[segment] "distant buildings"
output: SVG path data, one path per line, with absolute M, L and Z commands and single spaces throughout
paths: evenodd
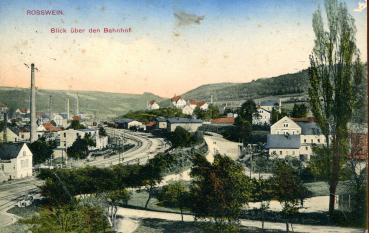
M 175 94 L 175 96 L 171 98 L 171 102 L 174 107 L 181 109 L 186 106 L 187 102 L 180 96 L 176 96 Z
M 4 143 L 0 145 L 0 182 L 13 179 L 18 179 L 27 177 L 32 176 L 32 166 L 33 154 L 25 143 Z
M 170 132 L 174 132 L 176 128 L 177 127 L 179 126 L 185 129 L 190 132 L 196 132 L 200 126 L 202 126 L 203 123 L 202 120 L 196 119 L 186 118 L 175 117 L 171 118 L 168 118 L 167 121 L 167 131 Z
M 147 107 L 148 110 L 155 110 L 160 108 L 159 104 L 154 100 L 150 100 L 152 101 L 148 102 Z
M 72 146 L 75 141 L 79 138 L 84 138 L 88 134 L 91 138 L 96 144 L 96 146 L 90 148 L 91 150 L 98 149 L 102 149 L 107 147 L 108 143 L 108 137 L 99 135 L 99 130 L 97 129 L 80 129 L 76 130 L 72 129 L 67 129 L 69 130 L 64 130 L 58 132 L 60 140 L 59 147 L 60 148 L 66 149 Z
M 269 155 L 275 155 L 281 158 L 288 156 L 296 157 L 302 160 L 309 160 L 311 155 L 313 155 L 312 147 L 316 145 L 321 145 L 325 143 L 325 138 L 321 131 L 319 127 L 316 123 L 313 118 L 298 118 L 292 119 L 286 116 L 271 126 L 270 133 L 267 137 L 267 143 L 266 148 L 269 149 Z
M 143 123 L 133 119 L 127 118 L 116 119 L 115 123 L 118 128 L 131 129 L 141 129 L 145 130 L 145 125 Z

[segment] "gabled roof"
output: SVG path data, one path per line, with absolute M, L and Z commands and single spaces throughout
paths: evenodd
M 195 100 L 191 100 L 189 101 L 191 105 L 195 105 L 199 107 L 204 106 L 202 105 L 206 104 L 206 101 L 200 100 L 201 101 Z
M 198 119 L 186 118 L 175 117 L 171 118 L 168 118 L 167 121 L 169 123 L 202 123 L 202 120 Z
M 285 135 L 278 134 L 274 135 L 267 135 L 267 143 L 266 148 L 271 149 L 269 148 L 278 149 L 299 149 L 300 147 L 300 136 L 298 135 Z
M 259 109 L 269 113 L 270 113 L 272 112 L 265 109 L 259 105 L 256 107 L 259 111 Z
M 17 157 L 24 144 L 25 143 L 2 143 L 4 144 L 0 144 L 0 159 L 3 160 L 8 160 L 13 159 Z
M 301 128 L 301 134 L 304 135 L 318 135 L 322 134 L 320 127 L 314 122 L 296 122 Z
M 115 123 L 119 124 L 128 123 L 129 123 L 135 120 L 128 118 L 122 118 L 120 119 L 115 120 Z
M 175 96 L 171 98 L 172 103 L 173 102 L 177 102 L 180 98 L 181 99 L 183 98 L 180 96 L 176 96 L 175 94 Z
M 46 130 L 47 131 L 52 132 L 56 132 L 61 130 L 61 129 L 54 126 L 51 122 L 46 122 L 48 123 L 44 123 L 43 126 Z
M 235 120 L 235 118 L 233 117 L 221 117 L 223 118 L 218 118 L 212 119 L 209 121 L 213 124 L 234 124 Z
M 151 100 L 149 103 L 149 105 L 152 105 L 156 103 L 156 101 L 155 100 Z
M 260 104 L 260 106 L 273 106 L 277 104 L 280 104 L 275 100 L 264 100 L 266 101 L 262 101 Z
M 156 116 L 155 121 L 160 122 L 166 122 L 167 119 L 163 117 L 157 117 Z

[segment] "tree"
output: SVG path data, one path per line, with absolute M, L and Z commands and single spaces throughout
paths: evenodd
M 327 18 L 328 31 L 324 29 L 325 24 L 319 8 L 313 15 L 313 28 L 315 35 L 315 44 L 310 58 L 309 79 L 310 84 L 308 92 L 309 93 L 311 109 L 326 139 L 326 145 L 329 157 L 332 157 L 329 167 L 330 171 L 329 184 L 330 197 L 329 202 L 329 211 L 331 215 L 334 210 L 336 189 L 341 168 L 340 163 L 341 158 L 347 157 L 348 133 L 347 125 L 352 117 L 353 108 L 358 100 L 353 83 L 360 83 L 363 78 L 362 67 L 359 56 L 359 52 L 356 46 L 355 37 L 356 30 L 353 17 L 350 15 L 345 4 L 336 0 L 325 0 L 325 10 Z
M 273 185 L 274 195 L 281 204 L 282 206 L 282 214 L 284 215 L 286 223 L 286 231 L 289 232 L 289 218 L 299 211 L 299 209 L 303 202 L 303 199 L 307 197 L 308 193 L 307 189 L 303 185 L 303 184 L 296 171 L 290 166 L 284 162 L 279 162 L 277 165 L 272 178 L 271 177 L 271 182 Z
M 86 128 L 85 126 L 81 124 L 79 120 L 72 120 L 69 127 L 68 128 L 68 129 L 72 129 L 76 130 L 80 129 L 84 129 Z
M 113 230 L 117 229 L 116 228 L 116 218 L 117 208 L 119 204 L 127 204 L 127 203 L 131 196 L 131 193 L 129 192 L 125 189 L 119 189 L 107 193 L 106 198 L 106 200 L 108 204 L 108 208 L 107 213 L 109 217 L 109 222 L 110 220 Z
M 173 147 L 184 147 L 189 145 L 191 141 L 191 133 L 190 133 L 185 129 L 182 127 L 178 126 L 171 135 L 170 137 L 170 141 L 171 141 Z
M 237 225 L 242 206 L 248 203 L 251 194 L 250 193 L 251 188 L 250 179 L 244 174 L 244 170 L 242 166 L 228 157 L 217 154 L 215 155 L 213 164 L 209 163 L 202 155 L 195 155 L 193 163 L 194 164 L 191 173 L 191 177 L 193 178 L 190 189 L 192 206 L 192 211 L 194 214 L 196 219 L 202 219 L 209 218 L 213 220 L 218 231 L 221 231 Z
M 291 113 L 291 117 L 299 118 L 300 117 L 306 117 L 307 113 L 307 106 L 304 104 L 294 104 L 294 105 L 293 109 Z
M 149 160 L 149 163 L 148 163 L 141 169 L 140 174 L 142 181 L 142 185 L 145 186 L 145 189 L 149 195 L 147 200 L 145 204 L 145 209 L 147 209 L 149 202 L 153 196 L 153 195 L 157 193 L 157 186 L 162 180 L 162 172 L 164 168 L 166 163 L 164 158 L 162 157 L 156 157 L 153 159 Z
M 86 134 L 84 138 L 82 139 L 79 135 L 78 137 L 71 147 L 67 148 L 67 151 L 68 157 L 79 159 L 84 159 L 88 156 L 89 150 L 88 146 L 94 146 L 96 145 L 89 134 Z
M 247 121 L 252 124 L 252 119 L 254 115 L 258 113 L 257 110 L 256 105 L 254 101 L 250 99 L 251 100 L 248 100 L 242 104 L 240 110 L 239 114 L 241 118 Z
M 159 192 L 158 199 L 163 206 L 166 206 L 180 209 L 182 221 L 183 221 L 183 209 L 189 205 L 188 201 L 189 197 L 189 193 L 188 189 L 184 183 L 183 181 L 176 181 L 174 182 L 169 184 L 165 186 L 163 186 L 162 190 Z
M 236 133 L 239 139 L 245 144 L 250 140 L 252 133 L 252 122 L 245 120 L 241 117 L 240 116 L 236 118 L 235 122 L 237 129 L 238 130 L 233 133 Z
M 107 135 L 106 131 L 104 127 L 100 126 L 99 129 L 99 135 L 102 136 L 107 136 Z
M 53 152 L 54 146 L 44 140 L 46 139 L 42 137 L 43 138 L 41 138 L 34 142 L 29 144 L 29 147 L 33 155 L 33 164 L 39 164 L 44 162 L 48 159 L 50 159 Z
M 273 187 L 272 183 L 268 180 L 260 179 L 260 177 L 257 181 L 257 179 L 252 179 L 252 197 L 253 201 L 259 201 L 260 203 L 260 207 L 259 209 L 261 213 L 262 229 L 264 232 L 265 212 L 269 209 L 270 201 L 273 196 Z
M 108 232 L 111 230 L 107 219 L 104 215 L 104 211 L 100 208 L 96 207 L 90 207 L 70 205 L 66 205 L 61 207 L 54 207 L 44 208 L 39 211 L 37 215 L 34 215 L 28 219 L 20 220 L 21 223 L 30 225 L 30 230 L 34 233 L 48 233 L 52 232 L 59 233 L 75 232 L 86 233 L 95 233 Z

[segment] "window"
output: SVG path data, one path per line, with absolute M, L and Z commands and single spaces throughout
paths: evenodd
M 311 143 L 313 143 L 313 139 L 311 139 Z
M 280 151 L 280 155 L 282 155 L 282 151 Z
M 26 156 L 27 155 L 25 150 L 24 152 L 23 150 L 23 156 Z
M 306 139 L 304 139 L 304 143 L 306 143 Z
M 64 133 L 64 137 L 66 137 L 66 133 Z
M 305 147 L 306 150 L 308 150 L 308 147 Z
M 1 164 L 1 170 L 4 171 L 4 164 Z
M 284 127 L 288 127 L 288 123 L 284 123 Z
M 320 143 L 320 139 L 317 139 L 318 143 Z

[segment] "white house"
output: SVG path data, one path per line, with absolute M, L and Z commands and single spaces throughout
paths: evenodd
M 192 115 L 194 110 L 194 108 L 193 108 L 189 105 L 187 105 L 182 108 L 182 113 L 186 115 Z
M 141 122 L 131 119 L 127 118 L 123 118 L 115 121 L 115 123 L 119 128 L 130 129 L 134 128 L 139 129 L 144 129 L 145 131 L 145 125 Z
M 292 119 L 286 116 L 271 126 L 271 130 L 269 135 L 267 137 L 267 144 L 266 148 L 269 149 L 269 154 L 284 158 L 286 156 L 292 156 L 300 158 L 302 160 L 309 160 L 311 155 L 313 155 L 313 146 L 317 145 L 321 145 L 325 143 L 325 138 L 316 122 L 313 121 L 313 119 L 305 118 L 296 118 Z
M 60 131 L 58 132 L 60 140 L 59 148 L 63 148 L 66 149 L 73 145 L 73 144 L 77 139 L 78 137 L 83 138 L 87 135 L 91 136 L 91 138 L 95 141 L 96 145 L 95 147 L 91 147 L 90 150 L 97 149 L 102 149 L 108 146 L 108 137 L 99 135 L 99 133 L 98 129 L 81 129 L 77 130 L 71 129 L 67 129 L 69 130 Z
M 208 110 L 209 104 L 204 101 L 190 100 L 188 104 L 189 104 L 191 108 L 196 109 L 194 108 L 199 107 L 200 109 L 205 111 Z
M 0 145 L 0 181 L 2 181 L 14 179 L 18 179 L 27 177 L 32 176 L 32 163 L 33 157 L 32 153 L 28 147 L 25 143 L 4 143 Z
M 7 142 L 16 142 L 20 141 L 19 134 L 19 130 L 17 128 L 8 126 L 6 132 L 6 136 Z M 4 130 L 0 131 L 0 142 L 5 142 L 4 137 Z
M 176 96 L 175 94 L 175 96 L 171 98 L 171 102 L 174 107 L 182 109 L 182 108 L 186 106 L 187 102 L 180 96 Z
M 275 109 L 280 111 L 281 107 L 282 107 L 281 104 L 281 100 L 278 101 L 280 102 L 278 102 L 274 100 L 267 100 L 260 102 L 259 106 L 264 109 L 270 112 L 275 108 Z
M 148 102 L 147 107 L 148 110 L 155 110 L 160 108 L 159 104 L 154 100 L 150 100 L 152 101 Z
M 186 118 L 174 117 L 172 118 L 168 118 L 167 121 L 167 131 L 171 132 L 175 131 L 176 127 L 180 126 L 190 132 L 196 132 L 199 127 L 203 124 L 202 120 L 196 119 Z
M 166 118 L 162 117 L 157 117 L 156 119 L 155 117 L 156 127 L 156 128 L 161 129 L 167 129 L 167 122 Z
M 67 127 L 67 119 L 63 119 L 65 118 L 63 116 L 59 114 L 55 114 L 53 117 L 53 121 L 54 121 L 57 127 L 65 127 L 63 128 Z
M 269 125 L 270 123 L 271 116 L 271 112 L 259 106 L 258 105 L 257 110 L 258 114 L 254 114 L 252 120 L 252 124 L 255 125 L 265 125 L 265 124 Z

